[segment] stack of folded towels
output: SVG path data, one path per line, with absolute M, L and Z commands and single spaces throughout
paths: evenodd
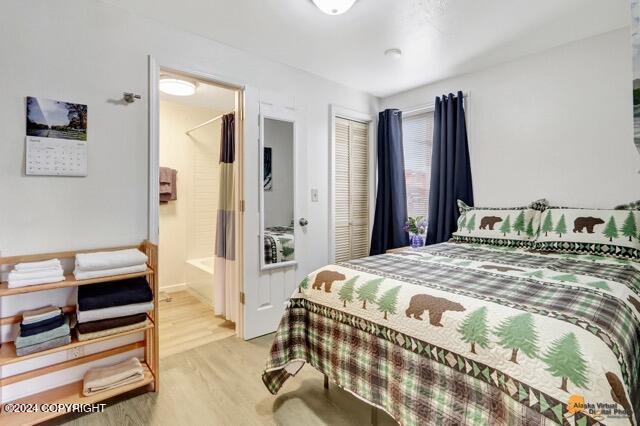
M 35 310 L 22 312 L 23 317 L 20 327 L 20 334 L 15 338 L 16 356 L 22 356 L 43 351 L 71 343 L 69 319 L 63 313 L 60 308 L 52 306 L 48 306 Z
M 123 362 L 114 365 L 102 367 L 98 367 L 88 370 L 84 377 L 83 384 L 83 395 L 87 396 L 137 382 L 144 379 L 144 370 L 140 362 L 137 358 L 132 358 Z
M 76 254 L 76 258 L 74 274 L 76 279 L 80 280 L 141 272 L 146 271 L 148 258 L 145 254 L 135 248 L 115 251 Z
M 146 327 L 148 322 L 146 313 L 153 309 L 153 295 L 145 276 L 118 281 L 81 286 L 78 288 L 77 307 L 77 324 L 76 329 L 79 342 L 89 340 Z
M 14 288 L 40 284 L 59 282 L 64 280 L 64 273 L 59 259 L 52 259 L 50 260 L 37 262 L 21 263 L 14 265 L 14 269 L 9 273 L 8 280 L 8 288 Z

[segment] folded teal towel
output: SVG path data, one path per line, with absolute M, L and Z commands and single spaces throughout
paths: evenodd
M 61 346 L 69 344 L 71 341 L 71 337 L 68 333 L 67 335 L 59 337 L 43 342 L 34 345 L 22 347 L 16 349 L 16 356 L 23 356 L 55 348 Z
M 16 349 L 23 348 L 23 347 L 35 345 L 70 334 L 69 318 L 65 316 L 65 322 L 60 326 L 42 333 L 24 337 L 18 335 L 15 340 L 15 345 Z

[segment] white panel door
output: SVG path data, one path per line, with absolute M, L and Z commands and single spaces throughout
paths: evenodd
M 303 143 L 300 139 L 301 118 L 296 111 L 294 102 L 282 96 L 249 90 L 245 94 L 244 189 L 245 208 L 244 219 L 244 289 L 245 299 L 243 324 L 245 341 L 275 331 L 279 323 L 287 303 L 298 283 L 298 266 L 304 253 L 304 234 L 298 222 L 303 211 L 300 207 L 303 200 L 301 196 L 304 192 L 299 181 L 301 165 L 299 160 L 304 158 Z M 261 114 L 295 122 L 294 149 L 293 156 L 295 165 L 293 178 L 295 183 L 294 212 L 294 225 L 296 256 L 296 265 L 264 270 L 261 266 L 261 257 L 264 253 L 260 232 L 260 196 L 263 186 L 260 180 L 260 171 L 262 167 L 260 160 L 260 118 Z

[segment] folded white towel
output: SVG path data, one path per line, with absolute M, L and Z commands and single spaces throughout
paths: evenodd
M 53 268 L 61 268 L 61 262 L 57 259 L 51 259 L 49 260 L 36 262 L 20 263 L 16 264 L 13 268 L 17 271 L 29 271 L 42 269 Z
M 87 271 L 76 268 L 74 271 L 74 276 L 79 280 L 91 279 L 96 278 L 112 276 L 117 275 L 130 274 L 134 273 L 143 272 L 147 270 L 147 265 L 142 263 L 141 265 L 131 266 L 113 269 L 98 270 L 92 271 Z
M 64 274 L 62 268 L 58 267 L 52 267 L 54 268 L 38 269 L 31 270 L 25 271 L 19 271 L 15 270 L 10 272 L 8 278 L 10 280 L 24 280 L 29 279 L 44 278 Z
M 77 321 L 81 323 L 119 317 L 144 313 L 151 311 L 154 307 L 153 302 L 146 302 L 141 303 L 117 306 L 106 308 L 83 311 L 77 310 Z
M 76 254 L 76 269 L 87 271 L 107 270 L 134 266 L 144 264 L 148 261 L 148 257 L 143 253 L 136 249 L 124 249 L 126 250 Z
M 55 275 L 47 277 L 19 280 L 8 280 L 8 288 L 16 288 L 34 285 L 64 281 L 65 277 L 61 274 Z

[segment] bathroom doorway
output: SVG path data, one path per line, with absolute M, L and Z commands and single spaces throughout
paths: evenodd
M 228 149 L 231 139 L 234 151 L 238 151 L 240 122 L 239 117 L 242 106 L 242 89 L 186 73 L 160 68 L 158 77 L 157 128 L 158 150 L 158 207 L 157 220 L 159 255 L 158 259 L 160 300 L 160 356 L 164 357 L 235 335 L 240 301 L 233 301 L 216 282 L 238 280 L 236 262 L 229 262 L 220 256 L 220 238 L 229 228 L 229 222 L 240 223 L 233 217 L 239 215 L 239 156 L 229 162 Z M 233 293 L 237 300 L 240 291 L 236 286 Z M 229 202 L 229 195 L 233 190 L 233 201 Z

